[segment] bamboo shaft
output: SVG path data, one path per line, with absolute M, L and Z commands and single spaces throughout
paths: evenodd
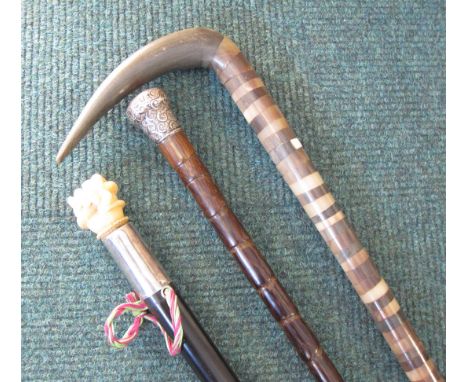
M 405 317 L 396 298 L 374 264 L 367 251 L 360 242 L 342 210 L 338 206 L 329 189 L 305 152 L 299 140 L 253 68 L 231 40 L 224 38 L 219 47 L 213 60 L 213 66 L 220 80 L 227 89 L 280 172 L 338 261 L 373 318 L 410 381 L 444 381 L 433 361 L 429 357 L 422 343 Z
M 300 356 L 316 379 L 320 381 L 338 382 L 342 379 L 315 336 L 303 319 L 295 305 L 276 277 L 266 260 L 258 250 L 247 232 L 229 207 L 225 199 L 187 137 L 180 127 L 168 104 L 166 95 L 159 89 L 150 89 L 137 96 L 131 103 L 128 109 L 129 118 L 155 142 L 170 165 L 174 168 L 201 208 L 205 216 L 212 224 L 226 247 L 237 261 L 244 273 L 272 314 L 282 327 L 288 338 L 292 342 Z
M 320 381 L 342 381 L 341 377 L 324 351 L 313 333 L 301 316 L 297 308 L 248 234 L 232 211 L 206 168 L 203 164 L 183 131 L 179 131 L 167 137 L 159 146 L 161 151 L 170 164 L 174 168 L 201 208 L 205 216 L 212 224 L 226 247 L 237 261 L 245 275 L 282 328 L 313 375 Z

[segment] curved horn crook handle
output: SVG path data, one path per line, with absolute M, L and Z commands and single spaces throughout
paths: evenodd
M 87 103 L 61 146 L 56 158 L 57 163 L 61 162 L 79 142 L 100 118 L 126 96 L 140 86 L 172 70 L 205 67 L 211 67 L 218 48 L 224 37 L 218 32 L 204 28 L 192 28 L 173 33 L 158 39 L 141 48 L 121 63 L 101 84 Z
M 409 380 L 431 382 L 444 380 L 436 365 L 429 357 L 423 345 L 403 313 L 397 300 L 358 238 L 351 225 L 338 205 L 290 126 L 251 65 L 231 40 L 212 30 L 200 28 L 179 31 L 156 40 L 137 51 L 112 72 L 96 91 L 82 112 L 59 151 L 57 158 L 58 163 L 67 155 L 98 119 L 125 96 L 144 83 L 172 70 L 199 67 L 211 67 L 231 95 L 287 183 L 341 265 L 348 278 L 373 318 L 406 374 Z

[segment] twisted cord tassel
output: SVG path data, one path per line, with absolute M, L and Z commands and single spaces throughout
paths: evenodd
M 108 341 L 111 346 L 120 350 L 126 347 L 137 337 L 140 327 L 145 319 L 151 322 L 159 328 L 165 339 L 166 346 L 171 356 L 175 356 L 180 353 L 183 339 L 183 330 L 180 313 L 177 301 L 177 296 L 171 287 L 165 287 L 161 292 L 167 303 L 170 309 L 170 313 L 174 337 L 173 341 L 160 324 L 156 317 L 150 313 L 147 306 L 144 301 L 139 299 L 138 295 L 134 292 L 128 293 L 125 297 L 127 302 L 121 304 L 114 308 L 106 320 L 104 326 L 104 331 Z M 114 322 L 118 317 L 127 312 L 131 312 L 135 317 L 133 322 L 122 337 L 118 338 L 115 334 L 114 326 Z

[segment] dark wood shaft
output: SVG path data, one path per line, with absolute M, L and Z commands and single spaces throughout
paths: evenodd
M 229 207 L 225 199 L 187 137 L 180 127 L 170 108 L 165 93 L 159 89 L 150 89 L 137 96 L 131 103 L 127 111 L 129 118 L 149 136 L 158 146 L 164 156 L 176 171 L 185 185 L 190 191 L 206 217 L 214 227 L 226 247 L 236 260 L 247 277 L 282 328 L 315 378 L 320 381 L 342 381 L 341 377 L 315 336 L 298 311 L 295 305 L 276 277 L 266 260 L 256 247 L 249 235 Z
M 227 381 L 234 382 L 239 381 L 234 373 L 230 368 L 202 328 L 188 307 L 172 285 L 178 296 L 178 304 L 182 320 L 182 325 L 184 332 L 184 337 L 182 345 L 182 355 L 193 369 L 201 381 L 212 382 L 223 382 Z M 159 321 L 171 338 L 173 338 L 173 333 L 169 308 L 161 292 L 158 292 L 144 300 L 150 311 L 157 317 Z
M 137 294 L 144 299 L 150 310 L 157 318 L 159 322 L 171 338 L 173 338 L 173 332 L 170 311 L 162 292 L 165 286 L 169 285 L 176 293 L 178 297 L 178 303 L 183 330 L 181 354 L 202 382 L 234 382 L 238 381 L 236 376 L 183 300 L 170 280 L 162 266 L 152 254 L 149 248 L 131 222 L 126 222 L 119 227 L 113 226 L 100 237 L 112 257 Z
M 432 382 L 445 380 L 429 357 L 422 343 L 401 310 L 397 300 L 358 238 L 343 212 L 338 206 L 329 189 L 305 152 L 299 140 L 253 68 L 244 56 L 230 39 L 224 37 L 213 59 L 213 67 L 222 83 L 227 89 L 282 175 L 340 264 L 391 348 L 410 381 Z
M 340 376 L 309 327 L 299 313 L 297 308 L 250 237 L 231 209 L 204 165 L 196 153 L 194 148 L 183 131 L 179 131 L 169 136 L 159 144 L 159 148 L 164 156 L 176 171 L 185 185 L 190 191 L 206 217 L 212 224 L 226 247 L 238 262 L 246 277 L 255 288 L 273 316 L 279 323 L 303 360 L 317 379 L 324 381 L 342 381 Z

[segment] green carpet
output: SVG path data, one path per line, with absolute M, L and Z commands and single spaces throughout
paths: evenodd
M 115 351 L 106 344 L 101 326 L 110 311 L 130 288 L 100 242 L 89 232 L 80 231 L 64 199 L 85 179 L 97 171 L 121 185 L 121 195 L 128 203 L 126 210 L 203 325 L 242 381 L 311 381 L 311 377 L 178 178 L 146 137 L 131 127 L 124 114 L 129 97 L 105 116 L 59 168 L 53 160 L 61 142 L 98 84 L 127 56 L 156 37 L 191 26 L 211 27 L 232 38 L 255 66 L 361 237 L 441 371 L 445 374 L 445 5 L 443 1 L 310 1 L 258 2 L 158 1 L 94 1 L 23 1 L 22 34 L 22 363 L 24 380 L 165 381 L 191 381 L 196 379 L 181 357 L 170 358 L 160 333 L 148 324 L 127 351 Z M 347 381 L 406 381 L 404 374 L 337 263 L 214 73 L 204 69 L 170 73 L 144 87 L 162 86 L 170 97 L 176 114 L 237 215 L 245 225 Z

